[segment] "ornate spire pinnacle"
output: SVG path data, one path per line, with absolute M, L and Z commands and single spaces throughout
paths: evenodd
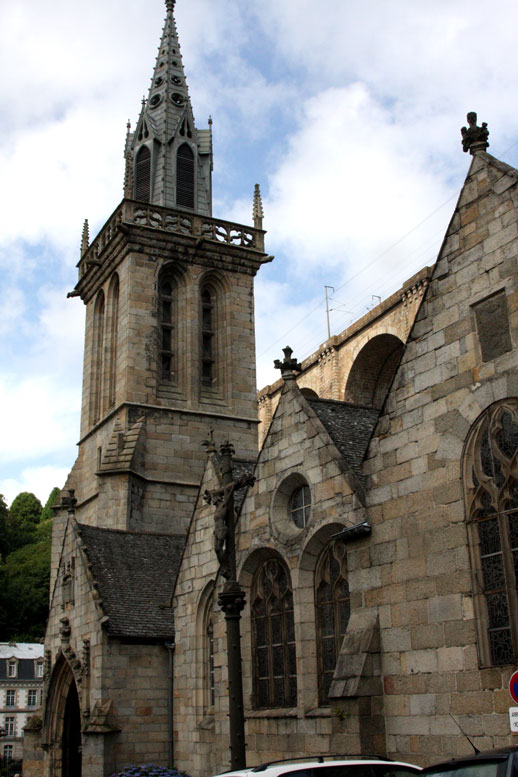
M 279 369 L 281 372 L 281 377 L 285 380 L 295 380 L 295 372 L 300 372 L 302 368 L 301 364 L 297 362 L 296 358 L 292 358 L 293 350 L 288 345 L 283 349 L 284 359 L 281 361 L 277 359 L 274 362 L 275 369 Z
M 131 148 L 132 135 L 131 132 L 131 124 L 128 119 L 127 128 L 125 150 L 125 164 L 124 179 L 123 194 L 124 198 L 132 198 L 133 194 L 133 170 Z
M 168 207 L 180 207 L 211 216 L 211 193 L 212 145 L 210 130 L 196 130 L 185 76 L 174 16 L 175 0 L 165 0 L 166 16 L 148 96 L 143 99 L 141 112 L 135 131 L 131 137 L 131 157 L 129 161 L 133 173 L 131 182 L 132 196 L 136 199 Z
M 485 151 L 489 145 L 488 140 L 489 132 L 487 128 L 487 123 L 483 122 L 481 126 L 477 126 L 477 115 L 474 111 L 467 114 L 468 127 L 462 127 L 461 130 L 463 152 L 469 151 L 472 156 L 477 151 Z
M 255 184 L 254 192 L 253 205 L 253 217 L 254 227 L 257 229 L 262 229 L 264 212 L 263 211 L 262 200 L 260 192 L 260 188 L 259 184 Z
M 81 245 L 81 258 L 85 254 L 89 247 L 89 226 L 88 219 L 85 219 L 82 232 Z

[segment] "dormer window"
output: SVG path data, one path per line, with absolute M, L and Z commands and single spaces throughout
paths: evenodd
M 8 661 L 7 674 L 8 678 L 13 678 L 17 677 L 17 661 L 13 659 Z

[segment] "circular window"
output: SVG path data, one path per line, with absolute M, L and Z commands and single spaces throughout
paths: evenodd
M 308 485 L 302 485 L 295 488 L 291 494 L 288 504 L 288 511 L 291 519 L 296 526 L 301 529 L 305 527 L 309 521 L 311 506 L 311 493 Z
M 272 533 L 280 540 L 284 542 L 297 541 L 310 522 L 311 518 L 311 489 L 305 477 L 300 472 L 292 472 L 279 483 L 272 494 L 271 511 L 270 516 Z
M 183 96 L 176 92 L 171 95 L 171 99 L 174 104 L 179 105 L 183 104 L 184 100 Z
M 157 107 L 160 103 L 163 97 L 159 94 L 154 94 L 150 99 L 149 103 L 151 108 L 153 108 Z

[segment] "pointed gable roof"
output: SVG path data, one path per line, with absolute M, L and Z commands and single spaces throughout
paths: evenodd
M 94 581 L 101 597 L 103 611 L 107 619 L 105 628 L 110 636 L 148 641 L 168 640 L 174 636 L 173 612 L 169 605 L 178 573 L 185 540 L 185 536 L 145 534 L 98 528 L 78 523 L 78 530 Z

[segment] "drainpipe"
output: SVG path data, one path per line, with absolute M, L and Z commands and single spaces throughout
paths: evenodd
M 174 736 L 173 725 L 174 721 L 173 714 L 174 673 L 174 659 L 175 641 L 165 642 L 165 646 L 168 651 L 169 657 L 168 709 L 168 765 L 170 769 L 174 769 Z

